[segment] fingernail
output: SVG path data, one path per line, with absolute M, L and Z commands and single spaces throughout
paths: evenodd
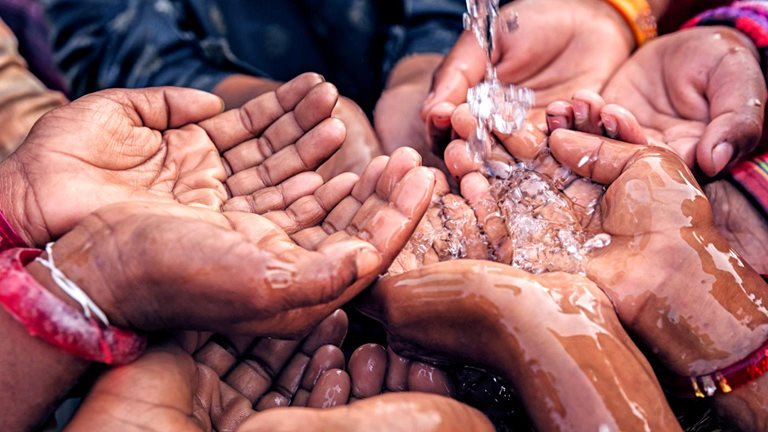
M 730 143 L 724 142 L 719 144 L 713 149 L 712 154 L 713 161 L 715 168 L 716 172 L 714 174 L 721 172 L 730 162 L 734 154 L 734 148 Z
M 380 253 L 372 248 L 361 248 L 357 253 L 355 262 L 358 273 L 358 277 L 362 277 L 377 271 L 381 261 Z
M 618 127 L 617 120 L 612 116 L 608 115 L 604 115 L 602 118 L 603 125 L 606 131 L 607 135 L 611 138 L 615 138 L 618 134 Z
M 548 126 L 550 133 L 558 129 L 565 128 L 566 126 L 566 122 L 564 117 L 552 115 L 547 117 Z
M 437 115 L 433 117 L 432 122 L 435 127 L 442 129 L 446 129 L 450 127 L 451 125 L 451 116 Z
M 583 123 L 587 121 L 588 113 L 588 108 L 586 103 L 581 101 L 574 101 L 573 104 L 574 115 L 576 122 Z

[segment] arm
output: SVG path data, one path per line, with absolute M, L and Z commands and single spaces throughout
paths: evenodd
M 17 50 L 16 39 L 11 30 L 0 20 L 0 123 L 4 126 L 0 132 L 0 159 L 4 158 L 11 153 L 21 144 L 36 121 L 44 114 L 50 110 L 65 103 L 66 99 L 61 93 L 49 90 L 28 70 L 26 63 Z
M 363 305 L 364 312 L 386 323 L 393 349 L 409 355 L 426 355 L 489 369 L 513 383 L 538 430 L 597 430 L 604 425 L 613 430 L 678 430 L 678 425 L 662 394 L 650 367 L 621 327 L 608 300 L 593 284 L 581 277 L 560 273 L 534 276 L 506 265 L 482 261 L 461 260 L 429 265 L 400 275 L 387 277 L 373 287 Z M 645 417 L 637 412 L 654 413 Z

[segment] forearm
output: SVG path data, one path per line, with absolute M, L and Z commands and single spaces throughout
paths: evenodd
M 63 352 L 42 340 L 29 334 L 26 328 L 4 310 L 0 310 L 0 328 L 4 336 L 0 348 L 0 362 L 3 366 L 0 381 L 3 394 L 0 398 L 5 401 L 0 407 L 0 416 L 3 420 L 3 426 L 8 430 L 31 430 L 45 421 L 60 400 L 73 386 L 88 367 L 89 363 Z M 27 266 L 29 273 L 46 286 L 54 286 L 47 270 L 40 265 L 34 263 Z M 51 289 L 61 299 L 66 301 L 74 307 L 73 301 Z

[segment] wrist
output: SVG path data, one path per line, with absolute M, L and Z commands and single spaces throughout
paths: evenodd
M 226 109 L 238 108 L 248 101 L 265 93 L 275 90 L 282 84 L 278 82 L 270 79 L 239 74 L 234 74 L 229 76 L 220 82 L 212 89 L 212 93 L 222 98 L 225 103 Z
M 127 329 L 132 329 L 132 320 L 124 314 L 128 301 L 118 301 L 113 294 L 114 286 L 117 277 L 105 278 L 92 258 L 90 250 L 86 247 L 74 252 L 67 244 L 67 235 L 57 243 L 53 245 L 53 250 L 56 266 L 66 277 L 77 285 L 105 314 L 112 326 Z M 58 299 L 76 310 L 82 310 L 81 305 L 71 297 L 54 281 L 50 270 L 35 260 L 26 265 L 25 269 L 39 284 Z M 42 252 L 41 259 L 48 259 L 47 252 Z M 107 264 L 106 268 L 115 268 L 112 264 Z M 101 260 L 101 264 L 105 264 L 109 260 Z
M 388 89 L 402 85 L 425 83 L 428 87 L 431 83 L 432 77 L 444 58 L 442 54 L 417 54 L 406 57 L 400 60 L 395 66 L 390 73 L 387 80 L 386 89 Z
M 621 23 L 616 27 L 622 29 L 622 36 L 625 41 L 629 38 L 630 51 L 633 51 L 657 36 L 656 20 L 651 5 L 644 0 L 599 0 L 599 2 L 613 11 L 613 21 Z

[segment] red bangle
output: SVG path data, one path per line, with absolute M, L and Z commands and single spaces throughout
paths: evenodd
M 53 346 L 72 355 L 86 360 L 110 364 L 124 364 L 133 361 L 144 351 L 147 342 L 145 338 L 133 332 L 105 325 L 93 318 L 86 318 L 83 313 L 65 303 L 47 290 L 27 272 L 24 266 L 42 253 L 41 250 L 16 248 L 0 252 L 0 305 L 19 322 L 25 326 L 30 335 L 38 337 Z
M 4 213 L 0 209 L 0 251 L 4 251 L 13 248 L 26 248 L 28 246 L 21 238 L 8 221 Z

